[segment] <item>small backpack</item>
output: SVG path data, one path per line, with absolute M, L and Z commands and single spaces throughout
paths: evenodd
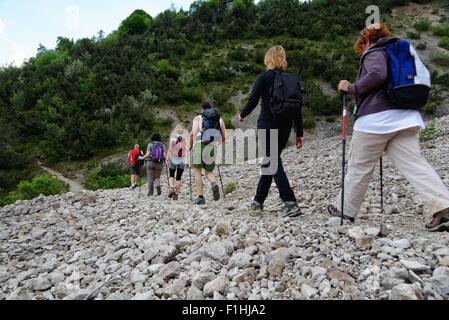
M 164 161 L 164 148 L 162 144 L 160 143 L 155 143 L 153 147 L 150 159 L 153 163 L 154 162 L 160 163 Z
M 271 89 L 270 104 L 270 109 L 275 120 L 292 119 L 295 117 L 296 112 L 300 111 L 303 105 L 303 90 L 301 87 L 299 79 L 297 76 L 289 74 L 283 71 L 279 71 L 275 70 L 276 75 Z
M 203 111 L 202 116 L 201 142 L 211 143 L 220 139 L 221 135 L 221 126 L 220 122 L 221 116 L 215 109 L 211 108 Z
M 139 157 L 143 157 L 144 155 L 142 151 L 138 151 L 140 152 L 136 154 L 135 157 L 134 162 L 136 167 L 137 166 L 139 168 L 143 167 L 145 161 L 143 160 L 138 160 Z
M 388 67 L 387 94 L 392 103 L 401 108 L 408 109 L 420 109 L 428 102 L 431 86 L 431 79 L 430 72 L 421 60 L 413 46 L 406 40 L 396 38 L 383 48 L 374 49 L 370 51 L 385 51 L 388 59 Z
M 174 152 L 177 157 L 181 158 L 185 156 L 186 145 L 185 141 L 182 136 L 178 136 L 177 140 L 174 147 Z

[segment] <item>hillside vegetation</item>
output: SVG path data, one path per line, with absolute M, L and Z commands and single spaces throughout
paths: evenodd
M 238 93 L 247 95 L 256 76 L 263 71 L 263 57 L 266 50 L 274 44 L 281 44 L 288 50 L 289 72 L 300 75 L 306 90 L 305 121 L 306 127 L 313 127 L 317 116 L 332 116 L 339 112 L 339 100 L 323 93 L 320 83 L 325 82 L 335 88 L 341 78 L 354 79 L 359 61 L 353 51 L 353 43 L 366 19 L 365 8 L 374 2 L 365 0 L 318 0 L 301 3 L 295 0 L 263 0 L 256 4 L 251 0 L 210 0 L 194 2 L 188 11 L 167 10 L 154 18 L 139 9 L 122 22 L 118 29 L 109 35 L 100 32 L 95 37 L 76 40 L 58 37 L 56 49 L 51 50 L 39 46 L 36 56 L 31 58 L 20 67 L 6 66 L 0 69 L 0 174 L 0 198 L 15 189 L 20 181 L 33 178 L 39 171 L 36 160 L 40 160 L 48 164 L 87 161 L 126 150 L 137 141 L 144 145 L 152 132 L 159 131 L 166 137 L 172 125 L 171 120 L 157 117 L 159 110 L 174 110 L 180 120 L 188 122 L 204 98 L 212 99 L 226 120 L 228 126 L 232 127 L 231 119 L 241 106 L 232 104 L 229 99 Z M 428 27 L 424 21 L 417 26 L 417 30 L 432 28 L 440 38 L 440 46 L 446 48 L 449 28 L 447 22 L 435 23 Z M 390 9 L 409 1 L 375 1 L 383 13 L 382 20 L 390 21 Z M 447 85 L 448 73 L 434 75 L 442 85 Z M 442 53 L 437 57 L 440 65 L 448 64 L 449 57 Z

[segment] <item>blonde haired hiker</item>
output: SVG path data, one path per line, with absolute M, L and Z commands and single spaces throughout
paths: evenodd
M 180 123 L 171 134 L 167 156 L 167 165 L 169 169 L 169 198 L 171 198 L 175 201 L 179 199 L 179 195 L 181 190 L 182 182 L 182 177 L 185 170 L 190 164 L 189 161 L 189 153 L 187 149 L 187 142 L 190 135 Z

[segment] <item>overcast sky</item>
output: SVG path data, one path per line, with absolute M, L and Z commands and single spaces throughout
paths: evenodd
M 49 48 L 55 48 L 57 36 L 62 36 L 75 39 L 95 36 L 99 30 L 109 33 L 118 28 L 119 24 L 136 9 L 143 9 L 153 16 L 171 7 L 172 3 L 178 9 L 182 8 L 188 10 L 193 0 L 0 0 L 0 67 L 10 62 L 19 65 L 27 58 L 34 56 L 40 43 Z

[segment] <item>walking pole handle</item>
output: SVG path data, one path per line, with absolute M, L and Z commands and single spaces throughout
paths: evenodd
M 347 92 L 342 92 L 341 96 L 343 107 L 343 112 L 342 110 L 343 115 L 342 120 L 342 136 L 343 140 L 346 140 L 347 134 L 347 110 L 348 112 L 347 103 Z

